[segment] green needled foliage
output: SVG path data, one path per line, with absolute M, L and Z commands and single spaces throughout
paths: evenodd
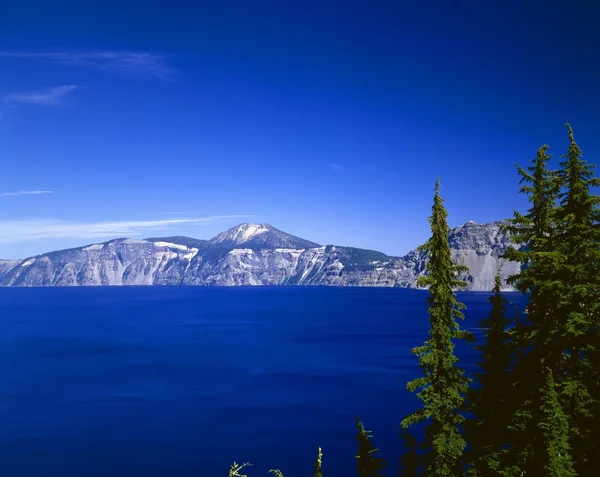
M 600 434 L 598 403 L 600 399 L 600 339 L 599 335 L 600 313 L 600 198 L 591 194 L 591 188 L 600 186 L 600 179 L 593 177 L 593 166 L 581 160 L 582 153 L 574 138 L 572 128 L 567 124 L 570 145 L 557 172 L 548 170 L 547 146 L 543 146 L 527 171 L 518 167 L 522 182 L 528 183 L 520 190 L 528 195 L 532 205 L 525 217 L 517 212 L 506 228 L 516 240 L 528 244 L 524 251 L 509 250 L 504 257 L 523 263 L 521 274 L 509 279 L 521 291 L 530 293 L 526 323 L 514 329 L 516 357 L 515 370 L 516 385 L 513 391 L 515 399 L 523 403 L 513 414 L 508 450 L 513 462 L 511 468 L 531 474 L 548 465 L 557 466 L 555 456 L 549 455 L 548 434 L 539 434 L 544 427 L 534 425 L 557 413 L 546 381 L 551 378 L 559 389 L 557 401 L 567 422 L 572 449 L 560 447 L 561 462 L 570 461 L 579 475 L 594 475 L 600 466 Z M 549 475 L 572 475 L 563 469 Z M 551 370 L 549 378 L 545 370 Z
M 590 188 L 600 186 L 600 178 L 593 178 L 594 166 L 581 159 L 582 152 L 575 140 L 571 126 L 567 123 L 570 146 L 561 163 L 557 181 L 562 190 L 559 196 L 560 203 L 557 210 L 558 240 L 560 251 L 565 259 L 559 272 L 559 279 L 565 285 L 561 295 L 560 317 L 563 358 L 559 383 L 563 389 L 561 399 L 571 417 L 571 433 L 574 459 L 579 472 L 584 475 L 597 471 L 600 461 L 598 457 L 600 434 L 593 420 L 594 399 L 600 399 L 595 383 L 598 377 L 598 363 L 594 359 L 598 345 L 598 326 L 600 315 L 600 197 L 593 195 Z
M 358 445 L 358 454 L 356 455 L 357 463 L 357 473 L 359 477 L 377 477 L 382 476 L 381 471 L 386 467 L 386 463 L 383 458 L 374 456 L 379 450 L 374 448 L 370 440 L 373 437 L 371 431 L 367 431 L 364 427 L 363 423 L 358 420 L 355 416 L 355 420 L 358 431 L 356 438 Z
M 465 372 L 457 366 L 458 358 L 454 355 L 455 340 L 467 339 L 471 337 L 470 333 L 460 329 L 457 319 L 463 319 L 462 310 L 465 306 L 457 300 L 454 292 L 456 288 L 465 287 L 466 283 L 457 279 L 457 274 L 466 271 L 466 267 L 454 265 L 448 241 L 449 228 L 447 222 L 447 213 L 440 195 L 440 181 L 436 182 L 434 202 L 430 219 L 432 235 L 423 248 L 428 254 L 427 276 L 418 278 L 417 285 L 429 287 L 428 311 L 430 326 L 429 336 L 424 345 L 411 350 L 419 359 L 419 366 L 423 372 L 423 376 L 407 383 L 407 389 L 411 392 L 415 392 L 424 404 L 420 410 L 407 416 L 400 425 L 405 428 L 422 421 L 427 421 L 425 433 L 425 444 L 428 451 L 424 457 L 425 475 L 455 477 L 457 473 L 460 459 L 466 446 L 460 427 L 465 418 L 460 411 L 471 380 L 465 376 Z
M 568 420 L 559 401 L 556 389 L 552 370 L 546 367 L 546 380 L 543 389 L 541 390 L 542 402 L 541 410 L 542 410 L 541 420 L 538 425 L 543 434 L 543 441 L 545 449 L 546 461 L 543 466 L 543 473 L 537 473 L 549 477 L 575 477 L 576 475 L 570 455 L 569 438 L 569 427 Z
M 480 321 L 480 327 L 487 329 L 484 345 L 475 347 L 481 354 L 481 361 L 478 363 L 481 371 L 475 374 L 480 387 L 469 392 L 468 397 L 468 407 L 475 418 L 466 423 L 466 435 L 471 448 L 468 453 L 469 475 L 494 477 L 502 474 L 504 447 L 509 438 L 507 425 L 511 417 L 511 407 L 514 397 L 510 395 L 513 377 L 510 370 L 512 362 L 513 346 L 508 329 L 510 321 L 506 316 L 508 301 L 501 292 L 502 278 L 500 268 L 496 277 L 492 295 L 489 299 L 492 307 L 489 317 Z
M 314 468 L 313 477 L 323 477 L 322 472 L 322 455 L 323 457 L 322 451 L 320 446 L 318 449 L 318 454 L 317 459 L 314 464 L 315 470 Z
M 240 465 L 235 462 L 234 462 L 231 467 L 229 471 L 229 477 L 246 477 L 248 476 L 244 474 L 240 474 L 240 471 L 244 468 L 252 465 L 249 463 L 244 463 Z
M 525 216 L 514 210 L 514 216 L 503 229 L 512 234 L 514 242 L 527 244 L 525 250 L 518 251 L 510 247 L 502 258 L 522 263 L 523 267 L 520 274 L 508 277 L 508 283 L 514 284 L 520 292 L 531 292 L 531 299 L 527 309 L 527 319 L 524 325 L 530 327 L 529 345 L 538 340 L 544 340 L 547 346 L 554 326 L 548 313 L 549 306 L 556 308 L 558 297 L 555 290 L 559 284 L 554 278 L 556 268 L 562 263 L 562 257 L 556 247 L 555 202 L 559 189 L 556 172 L 548 170 L 547 164 L 551 157 L 547 152 L 548 146 L 544 145 L 539 150 L 532 164 L 526 170 L 517 165 L 517 169 L 523 185 L 519 191 L 528 195 L 531 206 Z
M 547 164 L 551 157 L 547 152 L 548 146 L 544 145 L 539 149 L 536 157 L 527 170 L 517 165 L 518 172 L 521 177 L 520 182 L 522 186 L 520 192 L 527 195 L 531 205 L 526 216 L 514 210 L 514 215 L 503 228 L 512 235 L 513 240 L 517 243 L 526 243 L 526 248 L 520 251 L 510 247 L 502 258 L 522 263 L 523 267 L 520 274 L 509 277 L 507 281 L 523 293 L 530 292 L 535 295 L 541 295 L 544 299 L 552 290 L 548 282 L 552 275 L 553 268 L 560 260 L 561 256 L 555 253 L 556 249 L 555 202 L 559 188 L 556 178 L 556 172 L 548 170 Z M 537 309 L 537 304 L 534 298 L 528 308 L 528 316 Z M 529 323 L 540 325 L 533 317 L 529 317 Z M 535 329 L 531 331 L 536 335 Z
M 509 277 L 508 282 L 513 284 L 523 293 L 530 292 L 525 318 L 513 329 L 515 362 L 514 369 L 513 402 L 519 403 L 508 424 L 510 439 L 506 444 L 507 460 L 503 475 L 536 474 L 545 461 L 542 437 L 537 426 L 540 416 L 540 399 L 539 390 L 543 387 L 544 381 L 542 362 L 554 369 L 560 358 L 560 348 L 557 344 L 560 330 L 557 324 L 557 310 L 560 300 L 562 285 L 556 276 L 556 270 L 560 268 L 563 258 L 556 246 L 555 201 L 559 191 L 556 172 L 548 169 L 547 165 L 550 157 L 547 153 L 548 146 L 544 145 L 539 149 L 536 157 L 527 169 L 517 166 L 522 185 L 520 192 L 527 195 L 531 204 L 526 216 L 514 210 L 514 216 L 503 229 L 512 235 L 515 242 L 527 244 L 524 250 L 508 249 L 503 258 L 522 263 L 521 274 Z

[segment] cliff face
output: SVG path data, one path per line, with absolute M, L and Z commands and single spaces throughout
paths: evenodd
M 20 263 L 22 262 L 18 260 L 0 260 L 0 283 L 3 276 L 7 273 L 13 268 Z
M 500 227 L 501 222 L 485 224 L 477 224 L 470 222 L 453 230 L 449 237 L 449 242 L 455 262 L 469 267 L 469 274 L 465 277 L 470 284 L 469 289 L 475 291 L 491 290 L 500 264 L 500 257 L 510 246 L 521 247 L 512 242 L 509 236 L 501 232 Z M 503 261 L 502 274 L 504 282 L 508 276 L 519 273 L 521 264 Z M 512 290 L 512 287 L 506 287 L 506 290 Z
M 425 272 L 426 260 L 423 253 L 414 251 L 401 258 L 391 257 L 379 252 L 348 247 L 324 246 L 284 233 L 266 224 L 242 224 L 218 235 L 209 242 L 182 237 L 159 238 L 143 240 L 121 239 L 74 249 L 57 251 L 20 261 L 0 261 L 0 286 L 81 286 L 104 285 L 195 285 L 218 286 L 261 285 L 368 286 L 393 286 L 414 288 L 418 277 Z M 512 244 L 509 237 L 500 232 L 500 223 L 477 224 L 470 222 L 450 231 L 449 240 L 455 262 L 468 266 L 470 271 L 466 277 L 471 291 L 490 291 L 500 263 L 499 256 Z M 519 264 L 509 262 L 504 265 L 503 277 L 519 272 Z

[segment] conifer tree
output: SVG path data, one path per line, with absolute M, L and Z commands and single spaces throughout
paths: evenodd
M 593 195 L 590 188 L 600 186 L 600 178 L 593 178 L 594 166 L 581 159 L 582 152 L 575 140 L 571 126 L 566 123 L 570 142 L 568 152 L 563 156 L 558 177 L 558 182 L 562 190 L 559 196 L 560 204 L 557 210 L 558 240 L 561 252 L 565 259 L 559 273 L 559 278 L 563 286 L 560 314 L 562 329 L 561 335 L 564 361 L 559 375 L 563 401 L 571 417 L 571 432 L 574 456 L 578 470 L 583 475 L 597 470 L 600 460 L 596 457 L 600 449 L 596 444 L 600 439 L 600 431 L 594 434 L 593 398 L 596 369 L 591 358 L 598 343 L 598 326 L 600 314 L 600 197 Z
M 320 446 L 318 449 L 318 453 L 317 458 L 314 464 L 314 468 L 313 477 L 323 477 L 322 472 L 322 455 L 323 457 L 322 451 Z
M 415 437 L 408 431 L 409 430 L 402 428 L 400 437 L 404 444 L 404 451 L 400 460 L 400 470 L 399 477 L 419 477 L 418 468 L 417 445 Z
M 471 380 L 465 376 L 464 370 L 457 366 L 458 358 L 454 355 L 455 341 L 469 338 L 471 334 L 461 329 L 457 320 L 465 318 L 461 311 L 465 306 L 457 300 L 454 289 L 465 287 L 466 283 L 457 279 L 457 274 L 466 271 L 466 267 L 454 265 L 448 241 L 449 228 L 447 221 L 447 212 L 440 194 L 440 182 L 438 178 L 435 189 L 434 202 L 430 219 L 432 236 L 422 248 L 428 254 L 427 275 L 419 278 L 416 285 L 429 287 L 428 309 L 430 328 L 429 337 L 423 345 L 411 350 L 419 359 L 419 365 L 424 375 L 407 383 L 407 389 L 411 392 L 416 392 L 423 404 L 421 409 L 405 418 L 400 425 L 405 428 L 419 422 L 426 421 L 425 442 L 427 450 L 423 462 L 426 476 L 454 477 L 458 473 L 459 462 L 466 445 L 461 429 L 464 418 L 460 411 Z
M 234 462 L 231 467 L 229 471 L 229 477 L 248 477 L 248 476 L 244 474 L 240 474 L 240 471 L 244 468 L 248 466 L 249 466 L 253 465 L 249 463 L 244 463 L 240 465 L 235 462 Z
M 543 466 L 543 475 L 546 477 L 574 477 L 577 475 L 574 469 L 570 454 L 569 439 L 569 427 L 568 420 L 559 401 L 553 377 L 553 373 L 550 368 L 546 368 L 545 372 L 546 376 L 545 384 L 541 392 L 542 400 L 541 413 L 541 420 L 538 425 L 543 434 L 543 441 L 545 449 L 546 460 Z
M 543 360 L 550 368 L 555 369 L 561 354 L 558 342 L 560 331 L 557 321 L 557 310 L 562 290 L 560 281 L 556 279 L 556 270 L 560 268 L 563 258 L 556 246 L 556 200 L 559 188 L 556 172 L 548 169 L 548 163 L 551 157 L 547 153 L 548 146 L 544 145 L 539 149 L 536 157 L 527 169 L 517 166 L 522 185 L 520 192 L 527 195 L 531 204 L 526 216 L 514 210 L 514 215 L 503 228 L 512 235 L 513 241 L 526 245 L 520 250 L 509 248 L 502 258 L 522 263 L 521 272 L 508 278 L 508 283 L 514 284 L 519 291 L 530 294 L 525 319 L 512 331 L 517 359 L 514 365 L 514 383 L 511 393 L 515 402 L 520 404 L 512 411 L 513 416 L 508 424 L 511 439 L 506 443 L 507 457 L 504 473 L 508 475 L 536 474 L 545 461 L 545 451 L 537 423 L 540 417 L 540 389 L 544 386 Z
M 520 337 L 528 340 L 530 345 L 539 344 L 540 356 L 547 358 L 547 352 L 551 347 L 551 341 L 557 330 L 554 313 L 550 313 L 551 309 L 555 311 L 560 295 L 556 293 L 557 282 L 555 278 L 555 270 L 562 264 L 563 257 L 557 249 L 557 230 L 555 221 L 556 211 L 556 200 L 559 189 L 556 171 L 549 170 L 547 165 L 552 156 L 547 154 L 548 145 L 544 145 L 540 148 L 534 161 L 526 170 L 517 165 L 518 172 L 521 177 L 522 186 L 519 192 L 527 194 L 532 205 L 525 216 L 514 210 L 514 217 L 502 228 L 512 234 L 513 242 L 527 244 L 523 250 L 509 248 L 503 258 L 522 263 L 521 273 L 508 277 L 508 283 L 514 284 L 517 289 L 524 293 L 531 292 L 526 312 L 527 318 L 522 329 L 527 336 Z M 552 359 L 557 360 L 558 356 L 555 349 Z
M 466 423 L 466 435 L 470 446 L 468 458 L 470 466 L 469 475 L 497 477 L 503 469 L 502 457 L 504 448 L 509 439 L 507 424 L 511 418 L 510 409 L 512 401 L 511 390 L 512 381 L 511 368 L 513 348 L 508 329 L 510 321 L 506 316 L 508 300 L 501 292 L 502 280 L 501 266 L 495 278 L 493 293 L 489 300 L 492 306 L 489 316 L 481 321 L 480 326 L 486 330 L 484 345 L 475 347 L 481 353 L 481 361 L 478 363 L 481 371 L 475 374 L 480 387 L 471 389 L 468 395 L 468 407 L 475 418 Z
M 386 463 L 383 458 L 374 456 L 379 450 L 374 448 L 371 442 L 372 435 L 371 431 L 367 431 L 364 427 L 363 423 L 358 420 L 355 416 L 355 420 L 358 431 L 356 438 L 358 445 L 358 454 L 356 455 L 357 463 L 357 472 L 359 477 L 377 477 L 382 475 L 380 471 L 386 467 Z

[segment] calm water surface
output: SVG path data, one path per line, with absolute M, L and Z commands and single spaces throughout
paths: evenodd
M 419 403 L 403 389 L 418 370 L 410 349 L 426 339 L 428 324 L 425 312 L 427 292 L 401 289 L 336 288 L 250 288 L 114 287 L 110 288 L 68 288 L 0 289 L 0 473 L 5 477 L 157 477 L 162 476 L 203 477 L 226 475 L 231 462 L 252 462 L 248 477 L 265 476 L 270 468 L 280 468 L 286 477 L 310 476 L 317 446 L 323 447 L 325 473 L 336 476 L 355 472 L 354 415 L 358 415 L 375 434 L 375 444 L 390 463 L 389 475 L 394 475 L 401 447 L 397 437 L 399 421 Z M 476 329 L 478 320 L 490 311 L 486 293 L 463 293 L 458 296 L 468 306 L 465 328 Z M 474 354 L 463 347 L 459 353 L 468 370 Z M 522 306 L 522 295 L 508 294 L 509 298 Z

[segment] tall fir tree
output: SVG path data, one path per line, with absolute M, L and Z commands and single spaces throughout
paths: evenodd
M 530 345 L 543 353 L 535 358 L 547 357 L 546 353 L 552 346 L 552 338 L 556 338 L 557 324 L 553 321 L 557 318 L 553 312 L 560 301 L 560 294 L 556 294 L 558 285 L 554 271 L 563 263 L 563 258 L 557 247 L 556 204 L 559 188 L 556 171 L 548 170 L 548 163 L 551 157 L 547 152 L 548 146 L 544 145 L 539 150 L 531 166 L 525 169 L 517 165 L 522 185 L 520 192 L 528 195 L 531 206 L 525 216 L 514 210 L 514 217 L 502 228 L 512 234 L 513 242 L 526 244 L 523 249 L 509 248 L 503 258 L 522 263 L 521 272 L 508 278 L 508 283 L 514 284 L 519 291 L 530 294 L 530 299 L 526 311 L 526 318 L 522 331 L 528 330 L 529 336 L 521 338 L 528 339 Z M 559 356 L 555 348 L 551 360 L 557 361 Z
M 600 462 L 597 456 L 600 451 L 600 431 L 595 431 L 594 414 L 594 399 L 600 399 L 594 386 L 597 364 L 592 357 L 599 342 L 597 326 L 600 314 L 600 197 L 592 194 L 591 188 L 600 186 L 600 178 L 593 177 L 595 166 L 582 160 L 582 152 L 575 140 L 571 126 L 567 123 L 569 148 L 560 164 L 558 183 L 561 189 L 559 206 L 557 210 L 558 244 L 565 259 L 559 273 L 559 278 L 564 288 L 559 312 L 562 326 L 561 336 L 563 353 L 563 362 L 558 376 L 562 391 L 561 399 L 571 417 L 571 437 L 577 469 L 582 476 L 597 470 Z
M 567 417 L 559 401 L 558 395 L 553 377 L 553 372 L 550 368 L 546 368 L 545 373 L 545 381 L 544 386 L 541 390 L 542 411 L 541 415 L 541 419 L 538 425 L 542 432 L 544 448 L 545 448 L 545 461 L 538 471 L 537 475 L 542 475 L 545 477 L 574 477 L 578 474 L 576 474 L 570 454 L 569 437 L 569 425 Z
M 479 372 L 474 373 L 479 386 L 469 391 L 467 407 L 474 417 L 466 422 L 466 435 L 469 446 L 467 461 L 469 465 L 468 475 L 492 477 L 501 475 L 504 469 L 503 455 L 505 446 L 509 439 L 507 424 L 511 417 L 511 405 L 513 398 L 511 391 L 513 377 L 511 371 L 511 367 L 514 347 L 509 332 L 510 321 L 506 315 L 508 310 L 508 301 L 501 291 L 502 283 L 501 266 L 495 278 L 493 293 L 489 300 L 492 306 L 489 316 L 480 322 L 480 326 L 486 330 L 484 344 L 475 348 L 480 352 Z
M 560 281 L 556 279 L 556 270 L 560 268 L 563 258 L 556 245 L 557 232 L 556 223 L 556 200 L 559 190 L 556 171 L 548 170 L 548 163 L 551 157 L 547 152 L 548 146 L 544 145 L 539 149 L 535 159 L 527 169 L 517 166 L 522 186 L 520 192 L 527 195 L 531 205 L 526 215 L 516 212 L 503 229 L 512 235 L 513 241 L 524 245 L 522 249 L 509 248 L 502 258 L 522 263 L 521 272 L 508 278 L 508 282 L 524 293 L 530 293 L 525 317 L 513 331 L 515 351 L 517 359 L 514 365 L 513 402 L 518 403 L 508 424 L 510 438 L 506 445 L 506 462 L 502 473 L 508 476 L 525 474 L 534 476 L 545 463 L 545 452 L 543 438 L 537 425 L 540 419 L 541 393 L 544 383 L 543 363 L 555 370 L 561 354 L 558 344 L 560 329 L 557 319 L 557 310 L 562 291 Z
M 401 424 L 404 429 L 418 422 L 426 421 L 425 438 L 426 453 L 423 457 L 425 476 L 455 477 L 459 471 L 460 460 L 466 446 L 461 426 L 464 420 L 461 410 L 471 380 L 457 364 L 458 360 L 454 352 L 455 340 L 464 340 L 470 338 L 470 333 L 461 329 L 457 320 L 465 318 L 461 311 L 465 306 L 457 300 L 454 290 L 466 286 L 465 282 L 457 279 L 457 274 L 468 270 L 463 266 L 458 266 L 453 262 L 448 241 L 449 227 L 447 221 L 447 212 L 440 194 L 440 180 L 436 181 L 434 200 L 430 221 L 432 236 L 422 248 L 428 254 L 427 275 L 419 278 L 416 285 L 429 288 L 428 310 L 430 327 L 429 337 L 423 345 L 411 350 L 419 359 L 419 365 L 424 375 L 407 383 L 407 389 L 411 392 L 416 392 L 422 403 L 422 408 L 406 417 Z
M 358 454 L 356 455 L 357 463 L 357 475 L 360 477 L 379 477 L 383 475 L 381 472 L 386 466 L 386 462 L 383 458 L 375 456 L 379 449 L 374 449 L 371 439 L 373 437 L 371 431 L 366 430 L 363 424 L 359 419 L 355 417 L 358 432 L 357 433 L 356 438 L 358 445 Z

